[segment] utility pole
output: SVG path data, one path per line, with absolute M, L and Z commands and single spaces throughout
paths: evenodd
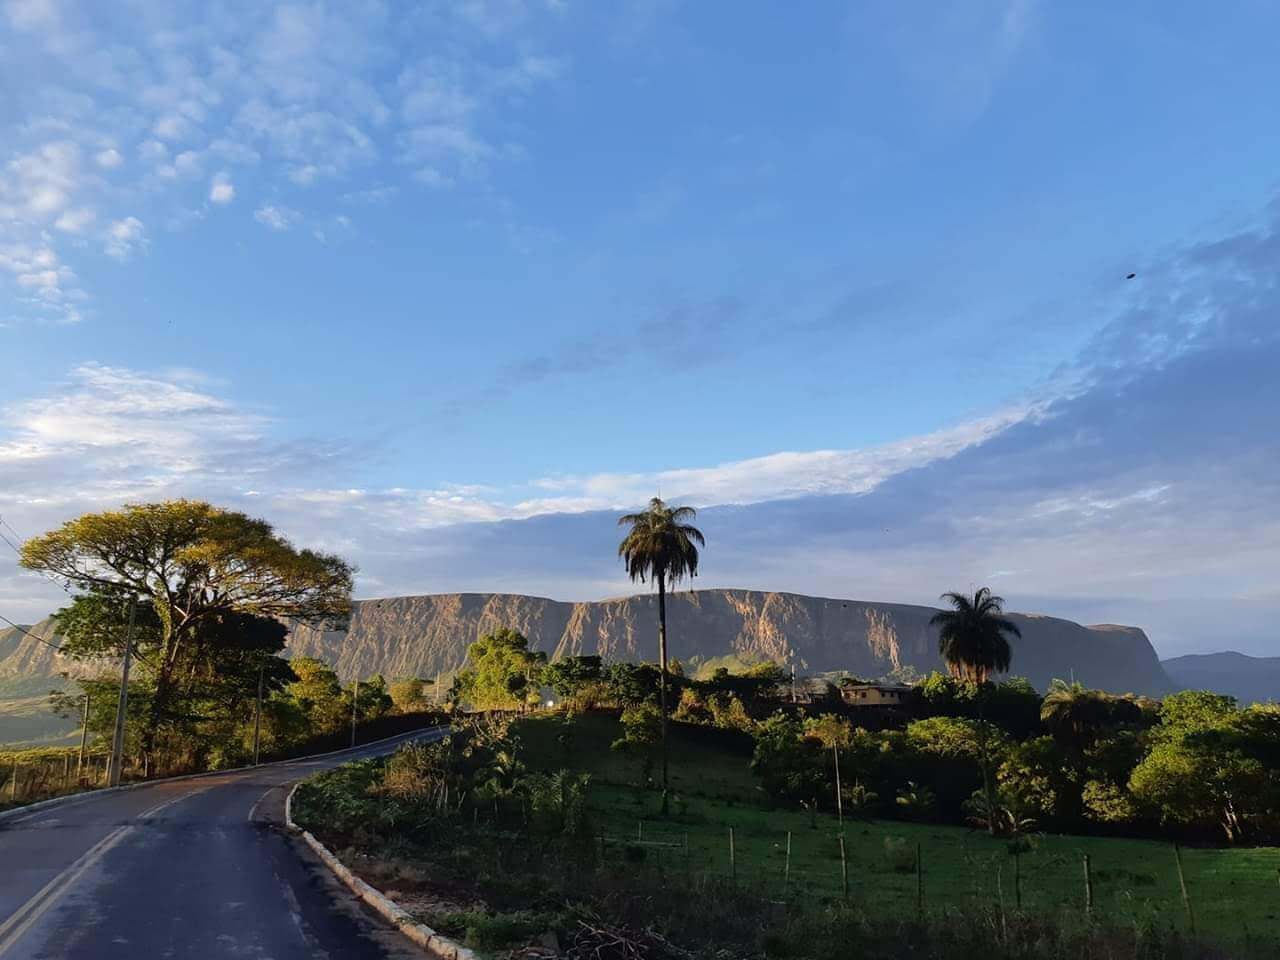
M 86 754 L 88 730 L 88 723 L 90 704 L 90 694 L 87 688 L 84 697 L 84 703 L 82 723 L 82 734 L 76 770 L 77 782 L 82 779 Z
M 355 747 L 356 743 L 359 689 L 360 683 L 358 677 L 354 683 L 351 734 L 351 747 Z
M 128 685 L 132 654 L 132 641 L 136 615 L 136 596 L 131 596 L 130 601 L 128 626 L 126 634 L 122 670 L 122 675 L 112 747 L 108 770 L 108 786 L 118 786 L 121 778 L 125 737 L 125 727 L 128 699 Z
M 253 745 L 253 766 L 257 766 L 259 762 L 260 732 L 263 697 L 265 658 L 260 658 L 257 686 L 257 697 L 255 713 Z

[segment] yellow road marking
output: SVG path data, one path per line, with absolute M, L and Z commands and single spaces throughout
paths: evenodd
M 56 876 L 43 888 L 14 913 L 0 928 L 0 956 L 6 953 L 51 906 L 58 901 L 63 893 L 94 865 L 133 828 L 122 826 L 111 832 L 70 866 Z
M 4 955 L 62 896 L 83 874 L 96 864 L 116 845 L 135 829 L 133 825 L 125 825 L 115 829 L 52 879 L 7 919 L 0 927 L 0 956 Z M 204 791 L 197 789 L 162 802 L 138 815 L 137 819 L 149 818 L 180 801 Z

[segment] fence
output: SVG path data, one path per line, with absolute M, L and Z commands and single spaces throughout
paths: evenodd
M 625 863 L 626 868 L 679 876 L 696 885 L 700 879 L 717 878 L 748 886 L 778 902 L 845 900 L 897 916 L 921 915 L 941 909 L 979 910 L 1000 916 L 1022 912 L 1075 919 L 1197 931 L 1197 920 L 1201 928 L 1264 933 L 1280 902 L 1280 850 L 1235 851 L 1191 850 L 1143 841 L 1098 841 L 1062 836 L 996 840 L 979 831 L 934 830 L 922 824 L 848 821 L 843 832 L 831 828 L 778 830 L 764 822 L 715 825 L 694 821 L 686 828 L 672 822 L 610 817 L 601 824 L 597 840 L 605 863 Z M 1212 858 L 1244 854 L 1225 881 L 1226 861 Z
M 69 748 L 64 750 L 31 750 L 0 753 L 0 807 L 11 806 L 42 800 L 83 789 L 89 789 L 106 785 L 108 754 L 104 752 L 87 752 L 81 764 L 78 748 Z M 128 778 L 141 775 L 141 770 L 136 770 L 126 761 L 123 775 Z

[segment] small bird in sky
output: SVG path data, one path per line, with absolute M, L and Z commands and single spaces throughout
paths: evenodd
M 1130 272 L 1132 273 L 1127 274 L 1126 278 L 1127 280 L 1131 280 L 1135 278 L 1136 277 L 1136 273 Z

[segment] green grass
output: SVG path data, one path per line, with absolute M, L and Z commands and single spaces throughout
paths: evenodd
M 749 769 L 750 751 L 742 741 L 705 728 L 673 725 L 671 747 L 673 814 L 659 818 L 660 794 L 635 786 L 641 769 L 638 761 L 608 748 L 619 732 L 617 720 L 609 714 L 587 714 L 576 720 L 569 752 L 556 736 L 564 729 L 557 717 L 525 719 L 519 727 L 524 762 L 532 769 L 576 768 L 594 774 L 592 805 L 597 830 L 605 835 L 606 853 L 628 867 L 729 876 L 729 828 L 733 827 L 737 881 L 783 896 L 787 833 L 791 833 L 791 897 L 836 898 L 843 894 L 836 818 L 797 810 L 770 810 Z M 909 915 L 916 907 L 915 849 L 920 846 L 926 907 L 990 907 L 1003 899 L 1007 909 L 1014 909 L 1014 860 L 1006 842 L 967 828 L 886 820 L 846 820 L 844 831 L 848 861 L 850 897 L 870 911 Z M 1019 860 L 1023 909 L 1051 915 L 1083 917 L 1085 894 L 1083 856 L 1089 855 L 1094 887 L 1094 916 L 1114 922 L 1186 929 L 1172 844 L 1154 841 L 1042 834 Z M 1280 849 L 1184 849 L 1183 862 L 1199 933 L 1215 936 L 1274 935 L 1280 928 Z
M 78 720 L 58 717 L 50 707 L 47 689 L 42 694 L 0 699 L 0 749 L 13 749 L 65 745 L 78 742 Z M 51 685 L 46 681 L 45 688 Z

